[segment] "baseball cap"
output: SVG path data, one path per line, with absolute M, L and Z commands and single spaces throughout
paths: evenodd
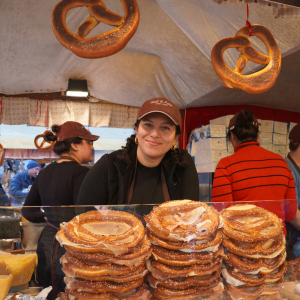
M 289 134 L 289 138 L 291 142 L 295 143 L 296 142 L 300 142 L 300 123 L 297 124 L 297 125 L 293 127 Z
M 175 124 L 180 126 L 181 124 L 181 115 L 178 107 L 174 103 L 167 99 L 162 97 L 157 97 L 159 98 L 155 98 L 145 101 L 139 110 L 137 116 L 137 120 L 139 120 L 145 116 L 151 113 L 157 112 L 162 113 L 168 116 Z
M 98 137 L 100 136 L 92 135 L 88 129 L 87 129 L 80 123 L 72 121 L 68 121 L 60 125 L 60 130 L 57 134 L 57 141 L 63 141 L 67 139 L 78 137 L 88 140 L 94 141 L 100 138 Z

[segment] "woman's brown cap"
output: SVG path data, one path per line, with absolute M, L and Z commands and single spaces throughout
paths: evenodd
M 179 109 L 174 103 L 167 99 L 162 97 L 157 97 L 159 98 L 154 98 L 146 101 L 139 110 L 137 116 L 137 120 L 139 120 L 145 116 L 151 113 L 156 112 L 162 113 L 168 116 L 175 124 L 180 126 L 181 124 L 181 115 Z
M 289 138 L 291 142 L 295 143 L 296 142 L 300 142 L 300 123 L 297 124 L 297 125 L 293 127 L 289 134 Z
M 94 141 L 100 138 L 98 137 L 100 136 L 93 135 L 80 123 L 72 121 L 68 121 L 59 126 L 60 130 L 57 134 L 57 141 L 63 141 L 67 139 L 78 137 L 88 140 Z

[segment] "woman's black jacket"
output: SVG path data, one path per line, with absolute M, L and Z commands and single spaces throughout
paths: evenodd
M 135 164 L 137 153 L 137 146 L 128 152 L 131 163 L 129 166 L 117 159 L 117 154 L 123 150 L 116 151 L 109 154 L 105 154 L 91 169 L 86 176 L 81 186 L 78 197 L 77 202 L 78 205 L 104 205 L 127 204 L 128 192 L 133 179 Z M 165 156 L 162 163 L 168 189 L 171 200 L 187 199 L 194 200 L 199 200 L 199 188 L 198 177 L 194 162 L 191 156 L 186 151 L 181 149 L 188 160 L 189 164 L 186 168 L 182 168 L 177 164 L 173 163 L 169 157 Z

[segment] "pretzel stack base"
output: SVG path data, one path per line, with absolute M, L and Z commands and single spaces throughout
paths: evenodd
M 272 213 L 264 209 L 254 205 L 244 204 L 238 204 L 230 207 L 224 210 L 221 214 L 224 224 L 222 228 L 222 233 L 223 237 L 222 244 L 225 250 L 226 258 L 222 266 L 222 275 L 224 279 L 225 290 L 224 295 L 224 300 L 240 300 L 238 299 L 250 300 L 259 299 L 278 300 L 282 299 L 280 291 L 283 286 L 283 276 L 286 270 L 285 238 L 283 234 L 283 227 L 281 219 Z
M 61 259 L 62 269 L 66 276 L 64 279 L 66 286 L 65 293 L 59 296 L 60 299 L 81 300 L 81 299 L 142 300 L 149 300 L 151 296 L 149 288 L 144 282 L 144 278 L 148 272 L 145 266 L 145 262 L 151 255 L 151 244 L 145 235 L 145 230 L 140 220 L 128 213 L 116 211 L 92 211 L 78 216 L 62 227 L 56 237 L 60 244 L 65 247 L 66 253 Z
M 148 237 L 152 244 L 152 257 L 146 261 L 146 265 L 150 273 L 147 276 L 147 281 L 151 288 L 152 300 L 160 300 L 171 299 L 178 300 L 182 299 L 187 300 L 209 300 L 218 299 L 224 289 L 222 281 L 220 277 L 222 261 L 224 256 L 224 253 L 221 247 L 221 234 L 218 229 L 219 225 L 219 217 L 216 211 L 212 208 L 203 203 L 189 200 L 179 200 L 165 203 L 155 208 L 149 215 L 145 216 L 148 232 Z

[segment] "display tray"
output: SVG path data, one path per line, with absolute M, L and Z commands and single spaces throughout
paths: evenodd
M 97 235 L 102 236 L 106 235 L 111 236 L 117 235 L 123 233 L 114 233 L 114 229 L 111 227 L 117 226 L 118 222 L 124 222 L 127 224 L 125 221 L 121 221 L 117 218 L 117 214 L 112 214 L 113 211 L 124 212 L 128 213 L 134 216 L 142 222 L 143 226 L 138 226 L 141 228 L 146 227 L 146 220 L 149 221 L 145 216 L 152 212 L 155 207 L 160 206 L 157 204 L 150 204 L 146 205 L 117 205 L 95 206 L 70 206 L 48 207 L 23 207 L 19 209 L 21 213 L 24 217 L 29 216 L 40 215 L 40 211 L 45 215 L 45 219 L 56 227 L 60 227 L 60 224 L 64 226 L 60 228 L 65 228 L 64 225 L 74 219 L 74 225 L 75 227 L 78 221 L 81 224 L 78 216 L 88 212 L 96 212 L 91 215 L 96 215 L 97 222 L 99 223 L 99 220 L 108 220 L 104 217 L 110 218 L 108 222 L 116 223 L 111 225 L 107 226 L 101 227 L 103 225 L 95 225 L 96 227 L 92 224 L 80 229 L 83 235 L 82 234 L 83 240 L 87 238 L 86 232 L 84 233 L 85 229 L 93 231 L 93 230 L 97 230 Z M 290 258 L 286 259 L 292 261 L 287 261 L 287 269 L 284 277 L 281 277 L 281 281 L 283 279 L 286 284 L 281 289 L 283 297 L 282 299 L 300 299 L 300 295 L 295 295 L 293 289 L 296 284 L 300 281 L 300 259 L 292 260 Z M 283 216 L 285 212 L 285 207 L 289 206 L 290 201 L 295 201 L 297 200 L 292 200 L 260 201 L 247 201 L 246 204 L 253 204 L 261 208 L 267 209 L 271 210 L 274 207 L 281 208 Z M 68 264 L 72 264 L 73 266 L 77 265 L 76 258 L 85 262 L 88 269 L 89 265 L 94 263 L 94 261 L 88 259 L 85 254 L 87 253 L 92 254 L 87 251 L 85 252 L 86 249 L 78 249 L 84 251 L 84 256 L 75 256 L 79 253 L 74 252 L 70 255 L 74 255 L 74 258 L 71 258 L 71 260 L 67 260 L 70 259 L 66 257 L 63 261 L 63 263 Z M 206 203 L 210 208 L 214 208 L 213 210 L 209 209 L 206 210 L 211 212 L 208 214 L 214 214 L 218 215 L 217 212 L 221 212 L 225 209 L 230 207 L 236 204 L 241 204 L 239 203 Z M 14 217 L 16 212 L 15 207 L 10 213 L 10 207 L 0 207 L 0 212 L 3 212 L 6 217 L 11 213 Z M 132 248 L 129 252 L 119 253 L 113 251 L 113 256 L 108 255 L 106 258 L 110 260 L 118 258 L 119 254 L 125 256 L 131 254 Z M 196 254 L 201 252 L 200 250 L 195 251 L 190 248 L 194 240 L 190 236 L 187 240 L 187 248 L 192 251 L 185 251 L 188 253 L 193 252 L 196 256 Z M 148 239 L 151 241 L 153 250 L 155 246 L 155 240 L 151 240 L 150 234 L 147 229 L 143 236 L 147 235 Z M 70 226 L 68 230 L 69 237 L 75 234 L 74 239 L 77 234 L 77 229 L 71 230 L 72 226 Z M 210 277 L 214 273 L 218 281 L 223 276 L 222 272 L 218 274 L 213 272 L 218 272 L 213 270 L 209 275 Z M 216 227 L 215 232 L 214 230 L 214 235 L 218 233 L 219 235 L 224 236 L 221 228 Z M 228 299 L 224 293 L 221 293 L 216 299 Z M 80 247 L 85 248 L 90 246 L 86 246 L 84 242 L 78 242 Z M 190 273 L 193 275 L 183 275 L 181 276 L 186 278 L 196 276 L 198 276 L 193 274 L 195 273 Z M 98 250 L 93 253 L 97 253 L 97 251 L 100 253 L 98 259 L 102 259 L 100 256 L 106 251 L 100 251 Z M 128 230 L 125 225 L 121 225 L 121 228 L 123 226 L 124 234 Z M 125 275 L 120 273 L 120 277 L 124 278 L 129 275 L 126 273 Z M 100 230 L 106 230 L 108 234 L 102 234 Z M 113 264 L 116 262 L 112 261 L 106 262 L 105 263 L 109 264 Z M 197 259 L 191 256 L 187 260 L 193 260 Z M 280 253 L 285 250 L 280 250 L 276 256 L 278 258 Z M 186 266 L 194 265 L 198 264 L 193 262 L 189 265 L 183 265 Z M 99 282 L 101 282 L 101 275 L 99 275 L 101 272 L 99 271 L 98 278 L 100 277 Z M 49 226 L 48 228 L 49 232 L 54 229 Z M 176 264 L 174 264 L 176 270 L 180 270 Z M 284 240 L 284 237 L 281 233 L 280 239 Z M 211 251 L 220 251 L 218 250 L 204 250 L 208 252 Z M 182 217 L 181 213 L 178 213 L 178 217 L 181 218 Z M 138 247 L 142 247 L 143 242 L 141 242 Z M 154 262 L 154 256 L 150 257 Z M 151 266 L 150 267 L 147 265 L 148 270 L 150 270 Z M 176 259 L 176 263 L 181 261 Z M 88 279 L 94 281 L 92 277 Z M 121 281 L 116 283 L 119 284 L 123 282 Z M 199 219 L 196 219 L 192 222 L 195 222 Z M 85 275 L 83 273 L 82 277 L 83 279 Z M 241 296 L 240 300 L 245 298 Z M 98 220 L 98 215 L 101 216 Z M 205 262 L 207 263 L 202 264 L 209 264 L 209 262 Z M 201 276 L 208 276 L 206 275 L 198 275 Z M 147 280 L 146 275 L 144 280 Z M 199 217 L 200 219 L 201 214 L 200 212 Z M 167 260 L 169 258 L 162 258 Z M 216 247 L 219 247 L 219 243 Z M 145 258 L 149 260 L 149 257 Z M 167 299 L 173 299 L 172 297 Z M 65 231 L 63 229 L 61 232 Z M 202 257 L 198 259 L 203 259 Z M 226 249 L 225 254 L 227 253 Z M 96 278 L 95 281 L 98 281 Z M 101 260 L 101 264 L 103 263 Z M 278 238 L 279 241 L 279 235 Z M 223 246 L 223 240 L 222 243 Z M 284 248 L 279 249 L 285 249 Z M 91 221 L 86 221 L 89 222 Z M 149 226 L 148 229 L 149 231 Z M 209 242 L 204 242 L 207 243 Z M 171 249 L 173 248 L 168 248 Z M 176 251 L 179 252 L 181 251 Z M 124 257 L 123 260 L 124 262 Z M 284 257 L 283 260 L 284 262 Z M 220 265 L 221 267 L 221 262 Z M 168 298 L 163 298 L 166 299 Z M 215 262 L 215 258 L 214 259 Z

